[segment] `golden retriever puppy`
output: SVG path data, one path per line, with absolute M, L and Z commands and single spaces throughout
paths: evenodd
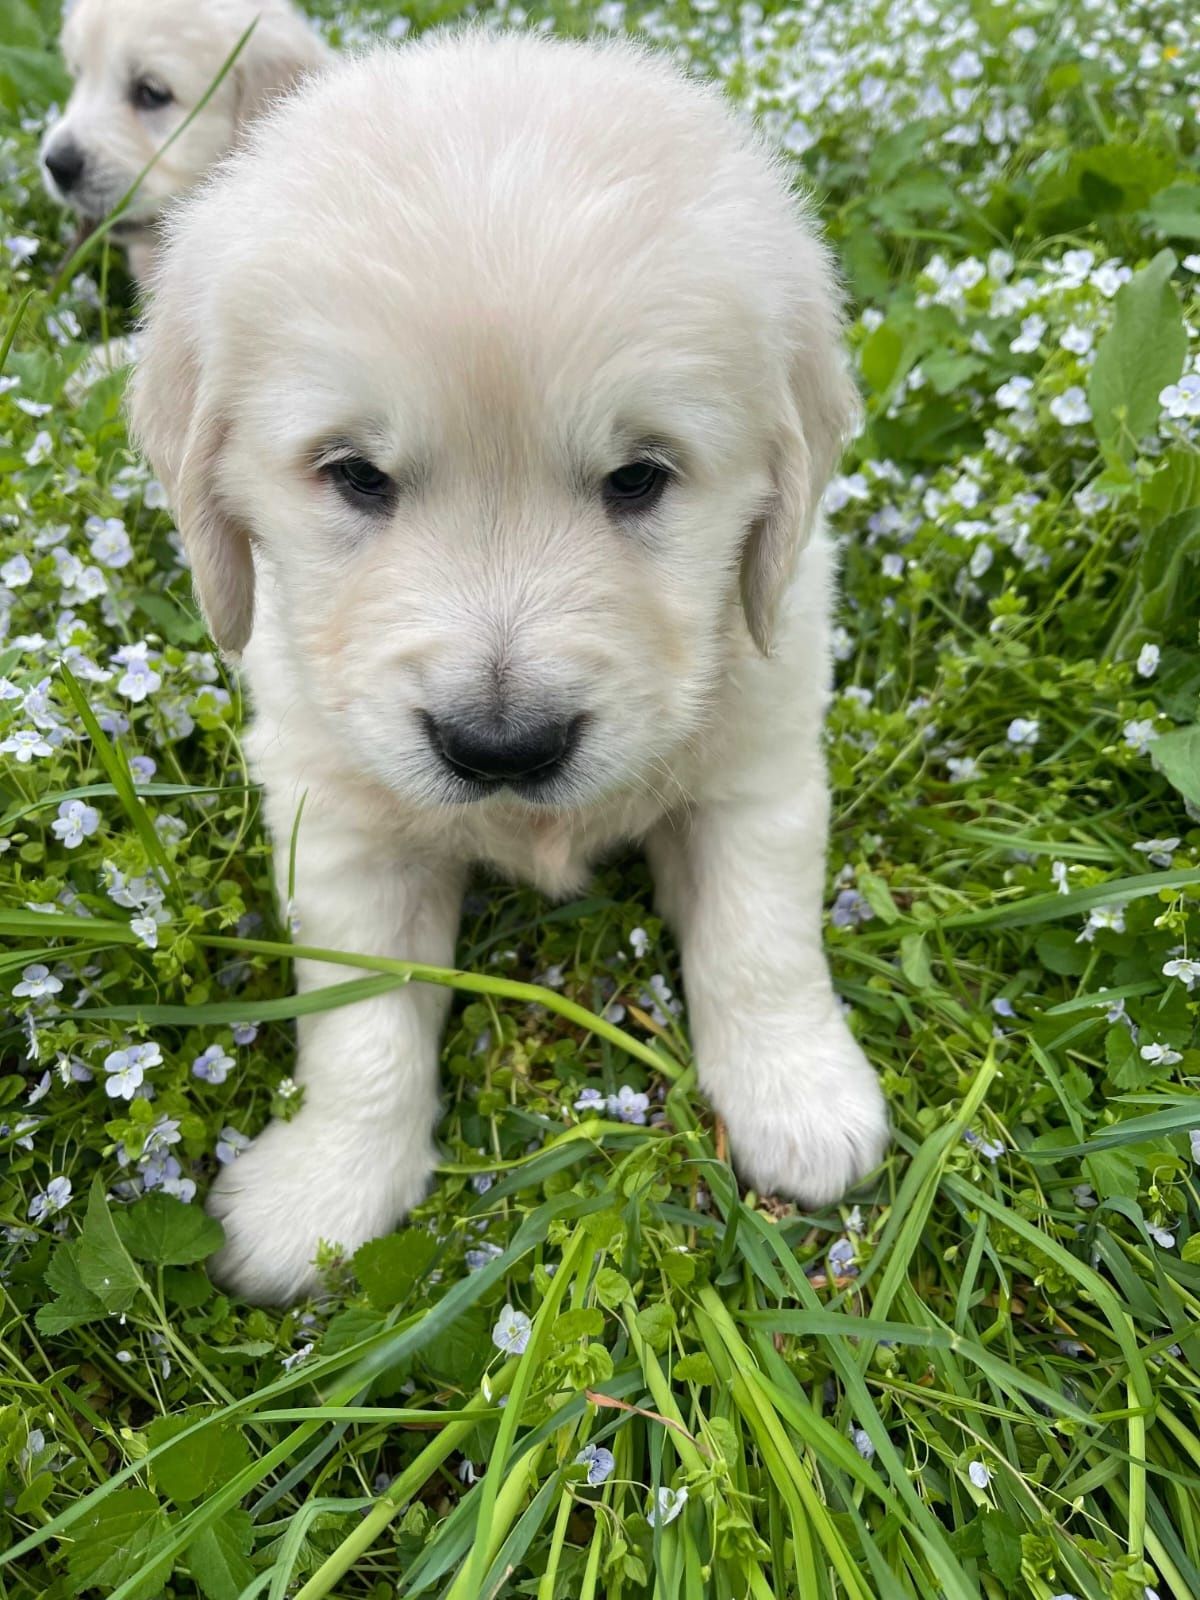
M 50 194 L 77 212 L 84 224 L 102 219 L 128 191 L 148 163 L 196 108 L 245 31 L 257 20 L 253 33 L 212 97 L 142 180 L 133 203 L 112 232 L 127 249 L 134 276 L 144 280 L 153 258 L 154 226 L 164 203 L 195 185 L 235 142 L 246 122 L 306 71 L 323 66 L 331 52 L 287 0 L 74 0 L 67 10 L 60 45 L 75 86 L 62 116 L 46 135 L 40 156 Z
M 678 931 L 700 1083 L 727 1123 L 737 1167 L 761 1191 L 831 1202 L 878 1161 L 888 1132 L 881 1087 L 848 1028 L 821 950 L 828 795 L 820 742 L 829 668 L 826 618 L 835 577 L 818 503 L 856 412 L 831 261 L 775 163 L 717 96 L 638 48 L 466 32 L 367 55 L 332 69 L 255 126 L 247 145 L 175 218 L 152 298 L 132 398 L 134 425 L 177 510 L 201 603 L 218 644 L 243 656 L 256 713 L 248 747 L 264 788 L 283 881 L 299 805 L 295 895 L 305 945 L 451 964 L 466 874 L 477 861 L 559 896 L 578 892 L 597 857 L 631 839 L 645 840 L 664 910 Z M 217 1277 L 252 1300 L 284 1302 L 313 1289 L 319 1240 L 356 1248 L 421 1200 L 431 1178 L 445 990 L 419 984 L 300 1022 L 300 1114 L 272 1125 L 218 1178 L 208 1202 L 227 1230 Z M 347 969 L 299 961 L 302 989 L 346 979 Z

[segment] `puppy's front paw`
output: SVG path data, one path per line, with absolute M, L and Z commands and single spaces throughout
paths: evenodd
M 223 1288 L 256 1304 L 285 1305 L 316 1292 L 320 1285 L 313 1262 L 322 1241 L 339 1244 L 349 1254 L 366 1241 L 389 1231 L 426 1192 L 434 1158 L 428 1142 L 408 1150 L 402 1137 L 380 1143 L 378 1130 L 358 1141 L 303 1112 L 292 1123 L 272 1122 L 245 1153 L 222 1169 L 208 1195 L 207 1210 L 223 1224 L 227 1241 L 208 1263 L 211 1277 Z
M 760 1193 L 794 1199 L 809 1210 L 833 1203 L 880 1162 L 890 1136 L 886 1104 L 876 1075 L 839 1015 L 818 1033 L 798 1034 L 786 1060 L 773 1062 L 767 1050 L 744 1061 L 744 1070 L 722 1071 L 723 1092 L 713 1097 L 729 1131 L 734 1164 L 742 1179 Z

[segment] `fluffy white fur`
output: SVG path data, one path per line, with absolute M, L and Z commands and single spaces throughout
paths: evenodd
M 250 743 L 284 877 L 298 805 L 297 900 L 304 944 L 450 964 L 467 866 L 480 861 L 558 896 L 578 891 L 596 857 L 630 839 L 645 840 L 665 911 L 678 930 L 700 1083 L 727 1124 L 738 1169 L 760 1190 L 827 1203 L 877 1163 L 888 1133 L 880 1086 L 843 1020 L 821 946 L 828 793 L 820 746 L 833 563 L 817 506 L 857 407 L 842 355 L 839 298 L 829 258 L 772 160 L 717 96 L 636 48 L 466 33 L 343 63 L 279 108 L 176 219 L 151 303 L 132 399 L 136 429 L 175 506 L 214 637 L 243 658 L 256 709 Z M 430 1183 L 445 991 L 419 985 L 301 1022 L 299 1069 L 305 1105 L 218 1177 L 209 1205 L 227 1229 L 218 1277 L 256 1301 L 286 1301 L 313 1288 L 318 1240 L 355 1246 L 394 1225 Z M 506 789 L 467 802 L 430 742 L 421 717 L 535 718 L 547 705 L 589 719 L 562 775 L 530 799 Z M 615 518 L 599 497 L 602 478 L 652 445 L 677 464 L 662 501 L 642 519 Z M 397 506 L 381 517 L 350 508 L 319 464 L 325 452 L 351 447 L 400 482 Z M 299 962 L 303 989 L 346 979 L 347 969 Z
M 148 173 L 115 235 L 127 247 L 134 274 L 144 278 L 152 262 L 154 224 L 166 202 L 192 187 L 233 146 L 247 122 L 305 72 L 323 65 L 330 53 L 299 12 L 285 0 L 74 0 L 67 10 L 60 45 L 74 84 L 67 106 L 42 143 L 43 170 L 49 191 L 88 222 L 102 219 L 126 193 L 145 166 L 195 108 L 248 27 L 257 20 L 253 33 L 209 102 Z M 72 150 L 82 158 L 82 170 L 68 188 L 58 186 L 45 160 Z M 162 107 L 139 106 L 135 90 L 146 82 L 171 96 Z

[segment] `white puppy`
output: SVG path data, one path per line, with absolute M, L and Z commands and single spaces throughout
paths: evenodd
M 60 45 L 75 86 L 61 119 L 47 133 L 41 152 L 48 190 L 87 222 L 100 221 L 128 191 L 147 164 L 198 105 L 246 30 L 255 22 L 254 31 L 210 100 L 146 175 L 131 206 L 112 232 L 127 247 L 134 276 L 144 278 L 151 264 L 155 222 L 165 202 L 194 185 L 231 148 L 246 122 L 305 71 L 322 66 L 331 53 L 288 0 L 74 0 L 67 11 Z
M 279 108 L 175 222 L 151 304 L 133 395 L 134 423 L 178 513 L 202 604 L 219 645 L 242 651 L 257 713 L 250 741 L 284 878 L 298 806 L 296 892 L 305 945 L 450 964 L 467 866 L 481 861 L 559 896 L 579 890 L 596 856 L 631 838 L 645 839 L 664 909 L 678 930 L 700 1082 L 728 1125 L 737 1166 L 758 1189 L 827 1203 L 875 1164 L 888 1128 L 879 1083 L 846 1026 L 821 947 L 827 790 L 820 745 L 833 565 L 817 506 L 857 406 L 841 349 L 839 299 L 829 259 L 778 169 L 717 96 L 636 48 L 466 33 L 344 63 Z M 209 1203 L 227 1230 L 217 1274 L 253 1300 L 284 1301 L 312 1289 L 318 1240 L 356 1248 L 422 1198 L 431 1176 L 445 990 L 419 985 L 301 1022 L 299 1116 L 273 1125 L 217 1181 Z M 346 979 L 347 969 L 299 962 L 303 989 Z

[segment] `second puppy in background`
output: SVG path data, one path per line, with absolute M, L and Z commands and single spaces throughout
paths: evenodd
M 100 221 L 115 207 L 159 151 L 191 115 L 192 121 L 146 173 L 129 208 L 112 233 L 127 250 L 133 274 L 143 285 L 153 262 L 157 220 L 165 203 L 194 186 L 237 141 L 246 124 L 274 98 L 331 58 L 330 50 L 288 0 L 76 0 L 67 9 L 60 45 L 75 86 L 61 118 L 50 128 L 42 148 L 43 170 L 50 193 L 77 213 L 84 225 Z M 254 28 L 230 70 L 198 113 L 192 115 L 251 23 Z

